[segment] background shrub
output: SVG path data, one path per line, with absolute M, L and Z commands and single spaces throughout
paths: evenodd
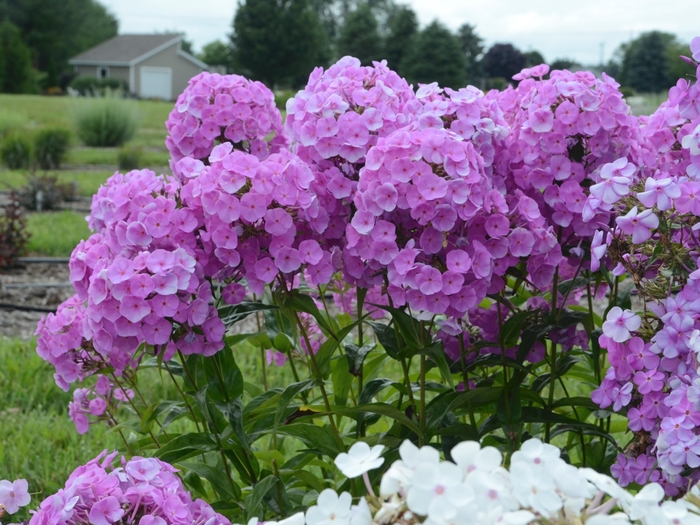
M 118 166 L 120 170 L 129 171 L 140 168 L 143 162 L 143 152 L 142 148 L 131 146 L 127 146 L 122 148 L 121 148 L 118 154 Z
M 86 146 L 95 147 L 113 147 L 120 146 L 129 141 L 135 135 L 137 124 L 136 109 L 132 102 L 118 98 L 116 95 L 111 94 L 104 97 L 97 97 L 76 107 L 75 120 L 78 137 Z
M 0 210 L 0 268 L 13 265 L 17 262 L 17 258 L 21 256 L 25 253 L 29 235 L 26 229 L 26 224 L 18 198 L 15 193 L 10 193 L 10 203 Z
M 128 85 L 124 82 L 114 78 L 108 78 L 100 79 L 93 77 L 83 76 L 79 76 L 70 83 L 70 87 L 83 96 L 104 95 L 107 91 L 116 92 L 128 93 Z
M 70 139 L 70 134 L 68 130 L 60 128 L 47 128 L 39 131 L 35 136 L 34 141 L 34 157 L 41 169 L 57 169 L 64 160 L 68 150 Z
M 19 192 L 19 200 L 22 206 L 30 210 L 35 210 L 42 211 L 55 209 L 63 200 L 71 200 L 75 198 L 75 188 L 73 184 L 60 184 L 56 175 L 32 175 L 28 177 L 28 182 Z
M 10 169 L 25 169 L 29 167 L 32 156 L 32 144 L 30 139 L 26 134 L 18 132 L 12 132 L 5 137 L 0 146 L 0 158 L 5 166 Z

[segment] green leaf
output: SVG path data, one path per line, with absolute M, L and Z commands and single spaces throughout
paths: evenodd
M 289 385 L 280 395 L 275 416 L 274 425 L 275 429 L 279 426 L 286 410 L 292 400 L 302 392 L 307 390 L 313 387 L 313 382 L 311 379 Z
M 519 339 L 522 325 L 526 318 L 534 314 L 532 311 L 521 311 L 511 316 L 503 325 L 499 333 L 499 343 L 507 349 L 516 345 Z
M 353 417 L 359 414 L 367 413 L 376 414 L 388 417 L 396 421 L 417 434 L 420 433 L 418 426 L 401 411 L 390 405 L 382 403 L 371 403 L 354 407 L 338 408 L 334 408 L 331 413 L 334 414 Z
M 397 328 L 399 333 L 409 347 L 414 350 L 419 350 L 425 347 L 431 343 L 431 339 L 429 331 L 421 326 L 420 322 L 401 310 L 387 306 L 372 304 L 375 306 L 389 312 Z
M 590 399 L 590 397 L 570 397 L 558 400 L 553 403 L 552 408 L 566 407 L 571 406 L 569 407 L 579 408 L 579 407 L 594 411 L 599 409 L 599 406 Z
M 256 484 L 251 494 L 245 499 L 245 505 L 248 521 L 254 517 L 263 515 L 260 511 L 263 499 L 267 494 L 276 484 L 279 480 L 275 476 L 269 475 Z
M 236 483 L 231 484 L 226 477 L 222 473 L 221 469 L 200 463 L 192 462 L 181 462 L 180 465 L 183 469 L 194 472 L 209 482 L 221 499 L 228 501 L 235 501 L 240 500 L 241 494 L 240 489 Z
M 450 388 L 454 390 L 454 384 L 452 375 L 449 364 L 447 362 L 446 355 L 441 342 L 436 342 L 426 347 L 419 352 L 425 355 L 435 362 L 439 370 L 444 381 L 446 381 Z
M 347 400 L 352 380 L 352 377 L 348 369 L 349 364 L 347 359 L 343 359 L 340 355 L 338 359 L 333 360 L 331 368 L 332 368 L 331 379 L 332 377 L 334 400 L 334 404 L 341 406 L 347 405 Z
M 334 458 L 344 450 L 339 450 L 335 437 L 329 426 L 320 426 L 308 423 L 296 423 L 288 425 L 284 425 L 278 428 L 278 433 L 297 438 L 303 442 L 309 449 L 318 451 L 330 457 Z
M 320 328 L 327 334 L 336 339 L 335 333 L 324 316 L 323 316 L 313 300 L 310 296 L 298 292 L 298 290 L 294 290 L 286 296 L 284 302 L 284 307 L 297 312 L 303 312 L 312 315 L 317 322 Z
M 321 345 L 316 355 L 316 359 L 320 371 L 323 377 L 327 378 L 330 371 L 330 362 L 335 351 L 346 337 L 363 321 L 366 316 L 341 329 L 334 338 L 330 338 Z
M 224 323 L 228 327 L 256 312 L 260 311 L 273 310 L 279 309 L 277 306 L 265 304 L 257 302 L 250 302 L 246 301 L 235 305 L 228 305 L 220 307 L 218 310 L 219 317 Z
M 384 378 L 380 378 L 369 381 L 365 384 L 359 398 L 359 405 L 370 403 L 372 399 L 384 389 L 390 386 L 400 386 L 402 390 L 405 390 L 403 383 L 398 383 L 392 380 Z
M 156 457 L 168 463 L 175 463 L 203 452 L 209 452 L 217 450 L 217 444 L 214 436 L 208 433 L 187 433 L 173 438 L 165 445 L 156 451 Z
M 348 367 L 349 373 L 355 376 L 359 376 L 364 361 L 367 356 L 377 345 L 373 343 L 366 344 L 360 347 L 352 343 L 345 345 L 345 351 L 348 363 Z
M 400 359 L 399 354 L 400 350 L 396 335 L 394 328 L 382 323 L 374 321 L 368 321 L 368 324 L 372 327 L 379 342 L 389 356 L 396 360 Z

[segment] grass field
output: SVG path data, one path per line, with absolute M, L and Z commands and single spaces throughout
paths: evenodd
M 68 257 L 79 242 L 89 237 L 90 233 L 84 214 L 70 211 L 34 213 L 27 215 L 27 228 L 31 235 L 27 248 L 29 255 L 56 257 Z

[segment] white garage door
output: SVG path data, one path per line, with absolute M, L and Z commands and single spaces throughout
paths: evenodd
M 140 98 L 157 98 L 167 100 L 172 100 L 172 69 L 165 67 L 158 67 L 142 66 L 140 69 Z

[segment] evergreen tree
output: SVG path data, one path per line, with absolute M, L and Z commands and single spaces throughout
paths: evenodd
M 418 34 L 413 45 L 404 57 L 401 67 L 410 82 L 419 83 L 426 83 L 437 82 L 442 87 L 450 87 L 454 89 L 458 89 L 466 85 L 466 60 L 456 37 L 444 26 L 439 21 L 435 20 Z
M 19 28 L 23 40 L 31 50 L 34 67 L 47 74 L 45 87 L 58 85 L 61 75 L 69 69 L 67 61 L 74 56 L 118 34 L 118 24 L 116 18 L 102 5 L 95 0 L 0 0 L 0 20 L 6 17 Z
M 466 60 L 466 71 L 468 83 L 475 84 L 483 77 L 483 73 L 480 62 L 480 58 L 484 51 L 483 40 L 475 31 L 475 27 L 465 22 L 458 30 L 457 37 Z
M 0 55 L 3 59 L 0 63 L 0 91 L 6 93 L 21 93 L 32 92 L 34 75 L 31 65 L 31 56 L 29 48 L 22 41 L 19 29 L 6 18 L 0 25 Z
M 231 39 L 234 51 L 234 59 L 241 72 L 266 83 L 270 88 L 296 86 L 305 80 L 315 65 L 323 65 L 327 49 L 325 33 L 317 15 L 306 0 L 246 0 L 239 4 L 233 23 L 233 32 Z
M 336 47 L 338 56 L 350 55 L 358 58 L 363 65 L 371 65 L 373 60 L 382 60 L 382 48 L 377 21 L 371 8 L 368 3 L 361 3 L 354 11 L 350 12 L 341 28 Z
M 535 50 L 534 50 L 523 53 L 525 59 L 525 67 L 531 67 L 539 65 L 546 63 L 546 61 L 541 53 Z
M 508 81 L 525 67 L 526 59 L 522 52 L 521 52 L 511 44 L 507 44 L 497 43 L 492 46 L 484 56 L 481 62 L 484 72 L 487 78 L 502 78 Z
M 694 69 L 681 61 L 678 55 L 687 53 L 687 45 L 680 44 L 673 34 L 657 31 L 653 31 L 642 34 L 637 38 L 620 46 L 616 51 L 610 64 L 608 70 L 624 85 L 644 93 L 665 91 L 676 83 L 677 79 L 693 73 Z
M 388 22 L 388 33 L 385 44 L 384 58 L 387 60 L 389 67 L 393 69 L 402 75 L 401 64 L 404 56 L 408 49 L 410 49 L 418 33 L 418 22 L 416 14 L 409 6 L 402 5 L 397 7 Z

